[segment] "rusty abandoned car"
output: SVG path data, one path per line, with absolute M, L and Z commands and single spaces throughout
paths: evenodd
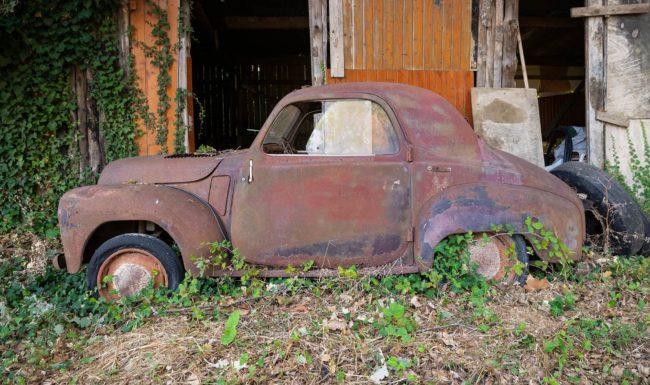
M 210 154 L 178 154 L 122 159 L 107 165 L 96 185 L 77 188 L 63 195 L 58 212 L 64 255 L 53 262 L 71 273 L 78 272 L 83 264 L 88 262 L 87 277 L 89 289 L 99 289 L 100 295 L 126 295 L 139 291 L 153 279 L 155 285 L 176 288 L 186 271 L 198 276 L 196 258 L 210 258 L 208 243 L 228 239 L 248 263 L 260 268 L 262 276 L 287 276 L 286 268 L 313 261 L 315 267 L 304 275 L 316 276 L 336 267 L 358 266 L 388 273 L 410 273 L 430 269 L 436 244 L 451 234 L 472 232 L 476 234 L 493 232 L 493 224 L 512 224 L 515 235 L 492 236 L 474 251 L 486 277 L 503 275 L 504 256 L 512 249 L 521 261 L 527 261 L 526 246 L 535 246 L 523 221 L 530 216 L 552 229 L 571 251 L 571 258 L 580 259 L 586 231 L 583 204 L 573 189 L 552 174 L 512 155 L 491 148 L 479 139 L 464 118 L 444 99 L 430 91 L 406 85 L 381 83 L 355 83 L 308 88 L 295 91 L 279 101 L 249 149 Z M 204 274 L 214 276 L 237 272 L 209 267 Z M 554 260 L 545 250 L 534 250 L 539 259 Z M 113 278 L 107 287 L 100 288 L 107 275 Z

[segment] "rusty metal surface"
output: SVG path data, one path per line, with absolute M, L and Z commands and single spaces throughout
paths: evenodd
M 227 210 L 228 193 L 230 185 L 230 176 L 218 176 L 211 178 L 211 182 L 208 201 L 212 207 L 216 210 L 219 215 L 224 216 Z
M 508 236 L 503 235 L 493 236 L 483 240 L 482 234 L 476 234 L 474 238 L 474 242 L 469 246 L 468 250 L 470 257 L 470 261 L 477 263 L 478 267 L 476 272 L 490 280 L 499 281 L 506 277 L 507 272 L 507 268 L 513 265 L 512 257 L 510 253 L 515 242 Z
M 67 269 L 71 273 L 77 272 L 80 268 L 85 246 L 95 231 L 102 223 L 120 221 L 147 221 L 155 223 L 168 233 L 174 240 L 181 252 L 185 269 L 198 275 L 198 271 L 191 260 L 191 256 L 206 257 L 210 254 L 206 242 L 219 241 L 223 238 L 218 219 L 205 201 L 185 191 L 168 186 L 123 184 L 123 185 L 86 186 L 72 190 L 64 195 L 59 203 L 58 216 Z
M 537 218 L 556 233 L 579 257 L 584 236 L 584 216 L 581 204 L 571 189 L 554 176 L 523 160 L 491 148 L 478 139 L 463 117 L 443 98 L 424 89 L 393 83 L 350 83 L 297 90 L 282 99 L 274 109 L 249 150 L 218 154 L 213 157 L 186 157 L 174 158 L 150 157 L 120 161 L 110 165 L 101 176 L 100 185 L 74 190 L 62 199 L 60 217 L 68 271 L 78 271 L 86 240 L 97 224 L 107 220 L 155 220 L 180 244 L 186 268 L 195 274 L 197 270 L 188 262 L 192 253 L 205 253 L 200 244 L 225 238 L 231 240 L 248 262 L 271 268 L 268 275 L 281 275 L 284 267 L 310 261 L 323 269 L 354 265 L 370 268 L 398 263 L 401 271 L 424 270 L 431 266 L 434 246 L 445 236 L 463 232 L 489 232 L 492 224 L 512 224 L 518 232 L 526 233 L 523 222 L 528 216 Z M 270 125 L 283 107 L 294 102 L 339 99 L 369 99 L 385 109 L 399 139 L 399 153 L 392 155 L 362 156 L 330 156 L 266 154 L 262 150 L 263 139 Z M 186 196 L 169 197 L 163 210 L 150 205 L 159 190 L 153 184 L 165 185 L 191 193 L 193 204 L 184 204 Z M 213 271 L 207 274 L 229 274 L 233 272 Z M 251 167 L 255 178 L 248 178 Z
M 121 159 L 110 163 L 101 174 L 98 184 L 102 185 L 128 183 L 178 183 L 198 181 L 210 175 L 218 165 L 221 159 L 217 157 L 176 157 L 154 156 L 145 156 Z
M 119 250 L 108 257 L 101 265 L 98 271 L 97 280 L 98 294 L 104 298 L 109 299 L 117 299 L 138 293 L 144 289 L 153 281 L 153 287 L 167 286 L 168 282 L 168 278 L 165 269 L 158 259 L 149 253 L 141 249 L 128 248 Z M 105 283 L 104 278 L 110 276 L 113 278 L 109 282 Z

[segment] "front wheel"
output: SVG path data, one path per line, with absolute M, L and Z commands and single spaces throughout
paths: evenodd
M 176 289 L 183 278 L 183 267 L 181 262 L 169 245 L 157 238 L 149 235 L 133 233 L 120 235 L 110 239 L 102 244 L 94 253 L 88 266 L 86 277 L 88 289 L 94 293 L 106 299 L 117 299 L 138 293 L 145 289 L 153 280 L 153 288 L 163 286 L 172 290 Z
M 493 235 L 487 234 L 487 237 L 483 237 L 483 234 L 477 234 L 473 242 L 468 249 L 471 261 L 478 264 L 477 272 L 485 278 L 496 282 L 500 281 L 515 282 L 521 285 L 525 285 L 528 274 L 528 267 L 529 261 L 524 238 L 520 235 Z M 515 269 L 515 264 L 519 264 L 520 268 Z

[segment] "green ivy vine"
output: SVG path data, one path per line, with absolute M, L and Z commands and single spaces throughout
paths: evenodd
M 138 117 L 147 130 L 154 131 L 162 152 L 167 153 L 170 100 L 168 93 L 172 80 L 170 71 L 174 61 L 173 52 L 180 47 L 180 34 L 190 33 L 190 27 L 184 23 L 186 8 L 181 6 L 179 14 L 179 41 L 172 44 L 169 37 L 170 25 L 167 10 L 150 0 L 146 2 L 154 39 L 152 46 L 139 42 L 132 43 L 142 48 L 147 59 L 158 69 L 157 82 L 158 105 L 153 113 L 143 92 L 135 86 L 133 57 L 129 57 L 130 69 L 127 75 L 119 65 L 118 36 L 115 16 L 122 0 L 63 0 L 54 2 L 46 0 L 19 1 L 3 0 L 0 7 L 0 82 L 0 187 L 0 233 L 15 229 L 55 234 L 57 202 L 63 193 L 81 184 L 94 183 L 98 175 L 90 170 L 80 170 L 79 131 L 71 112 L 77 108 L 72 89 L 72 68 L 91 71 L 90 97 L 95 101 L 99 114 L 99 130 L 103 139 L 105 163 L 124 157 L 137 155 Z M 187 127 L 184 118 L 188 97 L 194 97 L 187 89 L 178 88 L 175 95 L 174 128 L 176 132 L 173 145 L 174 152 L 184 152 Z
M 149 22 L 152 29 L 152 35 L 155 39 L 152 46 L 147 45 L 143 42 L 136 42 L 143 50 L 145 55 L 153 66 L 158 69 L 157 82 L 157 89 L 156 93 L 158 98 L 154 128 L 156 132 L 156 136 L 155 143 L 159 145 L 162 153 L 167 153 L 168 123 L 167 114 L 171 106 L 170 99 L 168 95 L 168 89 L 171 85 L 171 79 L 170 70 L 174 62 L 172 51 L 177 49 L 176 43 L 173 48 L 169 36 L 170 24 L 168 18 L 168 12 L 157 4 L 150 0 L 147 0 L 148 14 L 154 17 L 155 22 Z
M 95 99 L 100 115 L 100 129 L 105 139 L 105 156 L 107 161 L 137 154 L 135 116 L 138 104 L 131 80 L 118 65 L 117 36 L 114 15 L 121 2 L 117 0 L 32 0 L 7 3 L 0 13 L 0 83 L 0 194 L 0 233 L 16 228 L 55 235 L 56 209 L 60 194 L 84 182 L 93 182 L 96 175 L 86 173 L 90 178 L 85 181 L 79 179 L 79 151 L 77 144 L 79 134 L 76 124 L 72 121 L 71 112 L 75 107 L 71 84 L 71 71 L 74 66 L 92 71 L 91 96 Z

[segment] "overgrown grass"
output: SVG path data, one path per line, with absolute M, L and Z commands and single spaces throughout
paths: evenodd
M 293 278 L 265 280 L 252 277 L 245 281 L 234 278 L 204 279 L 187 277 L 176 293 L 148 290 L 140 296 L 112 303 L 96 299 L 85 292 L 83 274 L 70 275 L 47 267 L 43 272 L 32 273 L 33 259 L 4 243 L 0 269 L 0 369 L 4 383 L 69 382 L 132 382 L 163 383 L 171 379 L 193 381 L 187 370 L 203 383 L 277 382 L 281 383 L 328 382 L 366 382 L 374 375 L 386 375 L 384 381 L 422 383 L 449 382 L 480 382 L 495 379 L 546 377 L 546 383 L 574 382 L 586 375 L 603 383 L 607 378 L 643 384 L 643 370 L 650 367 L 648 352 L 648 299 L 650 261 L 644 258 L 608 259 L 600 265 L 591 264 L 585 276 L 566 278 L 557 272 L 547 274 L 552 286 L 545 291 L 529 293 L 509 285 L 491 285 L 474 273 L 464 248 L 469 238 L 455 237 L 439 248 L 435 268 L 427 273 L 402 276 L 370 277 L 357 276 L 353 269 L 344 269 L 339 277 L 316 279 Z M 626 365 L 627 355 L 647 354 L 633 361 L 641 367 Z

